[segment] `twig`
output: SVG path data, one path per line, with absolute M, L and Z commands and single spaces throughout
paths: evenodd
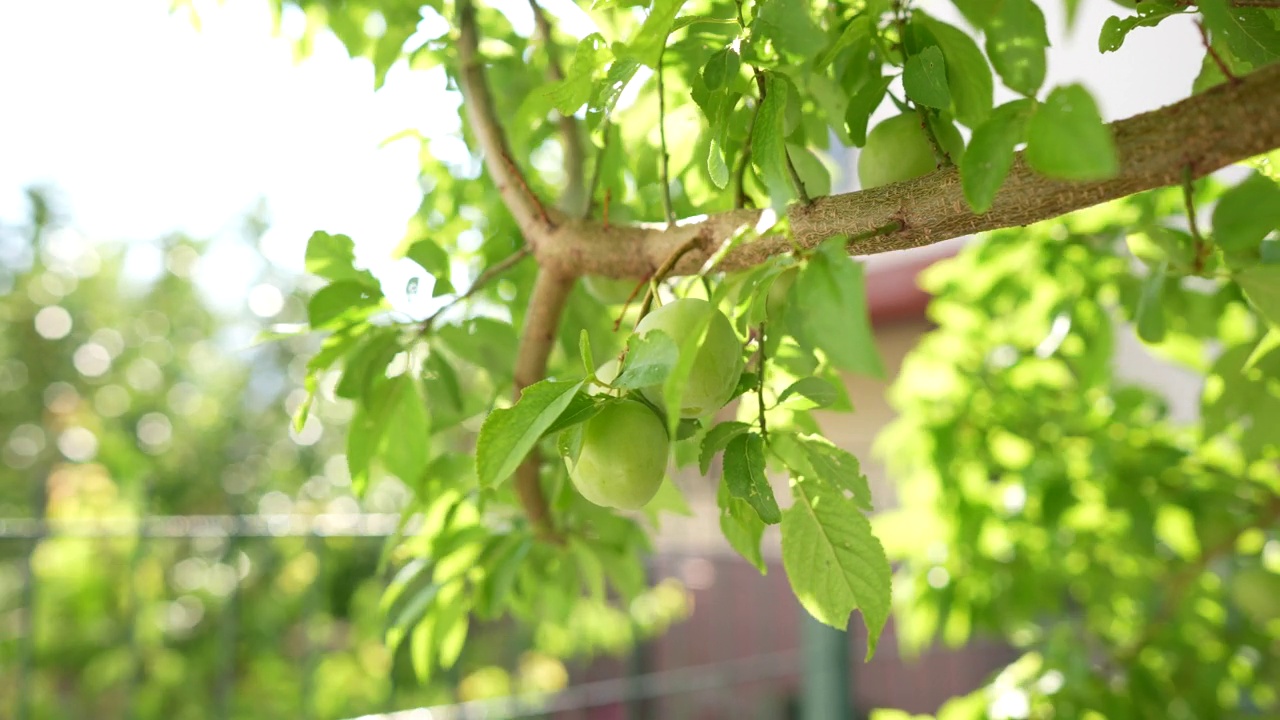
M 693 249 L 702 241 L 701 236 L 695 236 L 689 239 L 666 258 L 663 262 L 651 275 L 649 281 L 649 288 L 644 298 L 637 320 L 637 324 L 650 312 L 655 295 L 655 290 L 671 271 L 683 256 Z
M 905 226 L 901 220 L 895 220 L 878 227 L 859 233 L 850 236 L 846 242 L 846 246 L 852 254 L 857 254 L 854 246 L 856 243 L 878 237 L 885 236 L 903 229 Z
M 667 147 L 665 128 L 664 56 L 665 52 L 665 46 L 660 53 L 656 71 L 659 108 L 659 120 L 661 176 L 665 217 L 668 227 L 673 227 L 676 220 L 672 204 L 669 171 L 669 155 Z
M 546 374 L 547 362 L 554 344 L 561 316 L 574 282 L 574 278 L 560 276 L 541 267 L 535 280 L 518 349 L 514 371 L 516 398 L 527 387 L 542 379 Z M 515 476 L 515 489 L 524 513 L 541 539 L 558 544 L 564 540 L 555 529 L 552 516 L 541 485 L 541 454 L 536 446 L 518 467 Z
M 560 207 L 567 213 L 574 215 L 585 214 L 589 201 L 585 184 L 585 153 L 578 121 L 574 116 L 561 114 L 558 122 L 561 139 L 566 184 L 561 198 Z M 552 27 L 543 9 L 536 0 L 527 0 L 535 21 L 537 32 L 548 58 L 547 75 L 552 82 L 561 81 L 565 77 L 559 54 L 559 49 L 553 39 Z
M 593 210 L 595 194 L 601 179 L 605 155 L 608 149 L 612 129 L 609 119 L 607 118 L 601 122 L 602 144 L 597 153 L 596 160 L 588 186 L 585 193 L 585 207 L 582 215 L 584 219 L 589 218 Z M 607 201 L 605 206 L 606 226 L 607 224 Z
M 458 80 L 469 122 L 483 152 L 485 164 L 504 202 L 528 240 L 550 228 L 549 216 L 539 199 L 530 192 L 528 184 L 513 161 L 488 85 L 478 48 L 479 42 L 473 0 L 457 0 L 458 54 L 460 65 Z
M 420 335 L 425 335 L 430 332 L 436 320 L 447 311 L 470 298 L 494 279 L 516 265 L 531 254 L 528 247 L 524 246 L 512 254 L 482 271 L 475 280 L 465 292 L 455 297 L 423 321 Z
M 631 304 L 637 297 L 641 289 L 649 286 L 651 275 L 645 275 L 633 288 L 631 292 L 624 302 L 620 311 L 613 325 L 613 331 L 617 332 L 625 315 Z
M 1233 74 L 1223 59 L 1212 45 L 1205 26 L 1202 21 L 1196 21 L 1195 24 L 1200 35 L 1204 47 L 1209 56 L 1210 56 L 1226 79 L 1234 85 L 1239 83 L 1240 79 Z
M 1197 275 L 1202 273 L 1211 247 L 1199 230 L 1194 199 L 1194 177 L 1190 162 L 1185 168 L 1182 186 L 1185 206 L 1189 229 L 1194 241 L 1193 273 Z
M 735 171 L 734 209 L 740 209 L 744 207 L 748 198 L 745 192 L 745 174 L 750 162 L 751 154 L 751 146 L 750 139 L 754 131 L 755 124 L 760 111 L 761 103 L 757 102 L 748 123 L 746 135 L 747 140 L 744 146 Z

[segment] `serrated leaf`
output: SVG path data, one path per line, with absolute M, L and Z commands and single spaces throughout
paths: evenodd
M 1119 171 L 1119 162 L 1114 139 L 1110 128 L 1104 124 L 1091 94 L 1082 86 L 1075 84 L 1055 88 L 1042 105 L 1038 107 L 1028 122 L 1025 158 L 1030 167 L 1041 174 L 1058 179 L 1080 181 L 1099 180 L 1114 177 Z
M 555 108 L 562 114 L 567 116 L 576 113 L 590 98 L 592 94 L 594 76 L 609 59 L 611 54 L 602 36 L 596 32 L 580 40 L 564 78 L 548 87 L 545 92 Z
M 784 52 L 810 58 L 822 49 L 813 40 L 822 34 L 809 14 L 810 3 L 805 0 L 762 0 L 756 4 L 757 18 L 752 24 L 752 35 L 758 34 L 772 41 L 775 47 Z
M 555 422 L 572 401 L 584 381 L 565 381 L 543 380 L 524 389 L 518 402 L 510 408 L 497 409 L 491 412 L 482 425 L 476 445 L 477 474 L 482 487 L 491 487 L 509 477 L 547 429 Z
M 986 45 L 988 57 L 1005 84 L 1011 89 L 1029 97 L 1034 97 L 1044 81 L 1046 73 L 1046 49 L 1050 45 L 1043 13 L 1032 0 L 1002 0 L 998 6 L 998 10 L 985 25 Z
M 1243 269 L 1233 277 L 1243 290 L 1247 298 L 1272 327 L 1280 327 L 1280 265 L 1257 265 Z
M 781 521 L 781 514 L 765 471 L 765 460 L 762 437 L 753 432 L 736 436 L 726 444 L 724 452 L 724 480 L 731 496 L 745 501 L 755 510 L 761 521 L 771 525 Z
M 731 546 L 745 559 L 758 569 L 762 575 L 767 574 L 767 567 L 761 551 L 761 539 L 766 527 L 757 514 L 745 501 L 733 497 L 729 494 L 725 484 L 721 483 L 717 492 L 717 500 L 720 510 L 719 520 L 722 533 Z
M 429 239 L 423 239 L 412 244 L 405 252 L 405 256 L 417 264 L 435 279 L 435 287 L 432 292 L 438 296 L 442 284 L 451 288 L 450 277 L 450 263 L 448 253 L 435 242 Z
M 783 515 L 781 526 L 783 563 L 795 595 L 805 609 L 817 620 L 838 629 L 847 629 L 850 614 L 856 609 L 861 611 L 868 634 L 867 658 L 872 657 L 889 613 L 891 592 L 891 570 L 882 546 L 872 533 L 870 523 L 852 502 L 846 500 L 838 493 L 814 481 L 798 480 L 792 482 L 794 503 Z
M 758 166 L 775 206 L 785 205 L 792 195 L 787 168 L 785 120 L 789 83 L 778 74 L 770 72 L 766 76 L 766 95 L 758 111 L 753 129 L 751 142 L 752 162 Z
M 795 439 L 804 452 L 816 478 L 836 489 L 850 493 L 852 499 L 860 508 L 869 512 L 873 509 L 871 492 L 866 476 L 862 473 L 858 459 L 850 453 L 836 446 L 824 437 L 817 435 L 796 435 Z
M 661 331 L 654 330 L 641 335 L 633 335 L 628 342 L 628 349 L 619 374 L 611 384 L 614 388 L 625 389 L 639 389 L 663 384 L 679 360 L 680 348 L 670 336 Z
M 724 449 L 725 445 L 734 438 L 747 432 L 751 426 L 746 423 L 735 421 L 726 421 L 718 424 L 711 428 L 704 437 L 700 447 L 699 460 L 699 467 L 702 474 L 706 475 L 709 471 L 711 463 L 715 455 Z
M 947 70 L 942 50 L 937 45 L 930 45 L 908 59 L 905 66 L 903 77 L 904 88 L 909 98 L 919 104 L 938 109 L 947 109 L 951 103 L 951 94 L 948 83 Z
M 806 398 L 813 402 L 816 407 L 827 407 L 836 401 L 840 397 L 838 392 L 829 382 L 817 377 L 807 377 L 799 380 L 790 385 L 779 395 L 778 402 L 783 403 L 789 398 L 796 395 Z
M 975 213 L 983 213 L 989 210 L 996 194 L 1010 171 L 1014 160 L 1016 146 L 1025 139 L 1028 122 L 1035 110 L 1035 102 L 1028 99 L 1019 99 L 1001 106 L 994 111 L 984 123 L 974 129 L 973 136 L 960 161 L 959 167 L 965 196 Z
M 1257 68 L 1280 59 L 1280 30 L 1277 26 L 1273 14 L 1262 8 L 1248 7 L 1232 7 L 1227 0 L 1203 0 L 1197 4 L 1214 41 L 1223 38 L 1234 56 Z
M 653 5 L 640 28 L 627 44 L 627 55 L 644 65 L 656 69 L 659 60 L 673 27 L 676 15 L 685 0 L 654 0 Z
M 725 48 L 713 54 L 704 65 L 702 71 L 703 80 L 708 90 L 715 91 L 731 81 L 733 77 L 737 75 L 741 66 L 741 58 L 737 51 L 732 48 Z
M 882 102 L 889 86 L 893 82 L 893 77 L 884 77 L 868 81 L 854 96 L 850 101 L 845 116 L 845 124 L 849 135 L 856 148 L 866 145 L 867 127 L 870 117 Z
M 1100 31 L 1098 44 L 1100 53 L 1113 52 L 1120 48 L 1130 32 L 1139 27 L 1154 27 L 1171 15 L 1180 14 L 1181 10 L 1175 7 L 1163 7 L 1155 12 L 1124 17 L 1112 16 L 1105 21 Z
M 1280 227 L 1280 188 L 1275 181 L 1259 173 L 1255 173 L 1223 194 L 1214 209 L 1212 221 L 1215 242 L 1225 250 L 1231 252 L 1242 252 L 1257 251 L 1263 238 Z
M 542 434 L 546 436 L 585 422 L 593 417 L 609 404 L 617 401 L 617 398 L 606 396 L 595 396 L 583 391 L 579 391 L 560 415 Z
M 823 244 L 800 272 L 795 284 L 798 306 L 806 309 L 803 315 L 804 333 L 807 340 L 824 352 L 837 367 L 875 377 L 884 377 L 885 369 L 876 348 L 866 304 L 865 283 L 862 266 L 844 254 L 844 242 L 838 238 Z
M 976 128 L 986 120 L 992 110 L 994 86 L 991 67 L 976 43 L 969 34 L 951 25 L 934 19 L 921 12 L 917 12 L 912 16 L 925 27 L 937 42 L 945 59 L 947 72 L 946 76 L 956 119 L 970 128 Z
M 870 37 L 870 20 L 864 15 L 859 15 L 851 20 L 845 27 L 841 34 L 822 53 L 814 62 L 812 70 L 816 73 L 820 73 L 832 63 L 843 50 L 856 44 L 859 40 Z

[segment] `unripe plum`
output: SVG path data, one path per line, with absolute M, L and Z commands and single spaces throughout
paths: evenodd
M 643 318 L 636 328 L 636 335 L 642 335 L 653 330 L 662 331 L 680 345 L 709 314 L 710 320 L 703 342 L 699 347 L 681 401 L 680 418 L 697 418 L 720 409 L 730 400 L 743 369 L 742 345 L 727 317 L 707 300 L 693 298 L 677 299 L 654 310 Z M 661 385 L 643 389 L 644 397 L 661 406 L 663 394 Z
M 570 477 L 574 485 L 586 499 L 597 505 L 621 509 L 638 509 L 650 501 L 658 491 L 666 471 L 670 444 L 665 424 L 652 409 L 638 401 L 628 399 L 609 404 L 583 425 L 580 449 L 576 457 L 570 459 Z
M 866 189 L 894 183 L 929 174 L 937 168 L 932 146 L 916 114 L 902 114 L 884 121 L 870 131 L 865 145 L 858 157 L 858 173 L 862 188 Z M 948 122 L 935 126 L 940 144 L 950 155 L 953 162 L 958 162 L 963 149 L 963 140 L 953 125 Z

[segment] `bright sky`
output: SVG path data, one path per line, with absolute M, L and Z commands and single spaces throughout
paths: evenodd
M 59 187 L 78 228 L 92 239 L 151 240 L 178 228 L 200 238 L 236 233 L 244 214 L 265 197 L 273 224 L 262 246 L 268 258 L 286 271 L 301 271 L 305 239 L 317 228 L 355 237 L 359 258 L 373 266 L 394 299 L 413 272 L 411 264 L 386 262 L 418 202 L 416 140 L 401 140 L 379 149 L 382 140 L 409 127 L 432 136 L 455 128 L 456 112 L 441 100 L 442 72 L 410 73 L 402 66 L 393 69 L 383 90 L 374 93 L 370 63 L 350 60 L 335 38 L 321 37 L 311 58 L 295 65 L 290 38 L 300 25 L 301 13 L 285 14 L 282 37 L 274 37 L 267 0 L 197 1 L 203 27 L 197 32 L 184 13 L 168 14 L 169 0 L 0 2 L 0 100 L 6 108 L 0 126 L 0 220 L 24 217 L 22 187 L 38 181 Z M 1127 12 L 1107 0 L 1085 0 L 1078 32 L 1064 40 L 1058 2 L 1045 2 L 1055 43 L 1050 59 L 1050 83 L 1086 80 L 1110 118 L 1122 117 L 1184 97 L 1199 62 L 1198 40 L 1189 25 L 1136 31 L 1120 53 L 1098 55 L 1097 30 L 1108 15 Z M 253 279 L 253 255 L 237 243 L 220 243 L 202 265 L 202 278 L 226 301 L 242 302 Z M 564 0 L 546 5 L 578 23 L 569 30 L 583 32 L 585 16 Z M 525 4 L 507 2 L 517 26 L 527 24 Z M 143 275 L 160 261 L 141 252 L 135 270 Z M 924 0 L 923 6 L 952 17 L 949 3 Z

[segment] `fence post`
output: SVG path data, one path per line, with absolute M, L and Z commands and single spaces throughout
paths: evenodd
M 802 656 L 802 693 L 801 714 L 802 720 L 841 720 L 853 717 L 850 699 L 851 665 L 849 659 L 849 636 L 845 633 L 822 624 L 814 619 L 806 612 L 802 611 L 801 630 Z

